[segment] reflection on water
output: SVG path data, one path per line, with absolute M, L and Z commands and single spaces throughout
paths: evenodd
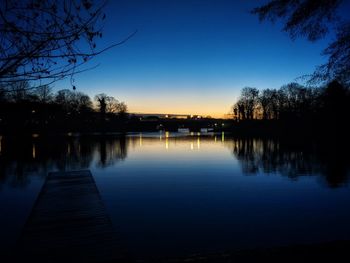
M 64 137 L 60 136 L 56 137 L 45 137 L 33 136 L 28 138 L 9 137 L 1 139 L 0 163 L 0 184 L 8 182 L 14 187 L 23 187 L 30 182 L 28 176 L 33 175 L 37 175 L 46 176 L 48 172 L 58 170 L 69 170 L 86 169 L 90 167 L 93 163 L 102 168 L 110 166 L 121 160 L 124 160 L 127 156 L 126 137 L 113 138 L 99 137 Z
M 270 139 L 238 138 L 226 138 L 224 133 L 203 136 L 199 133 L 190 133 L 188 137 L 181 134 L 165 132 L 157 134 L 152 133 L 115 137 L 98 136 L 82 137 L 41 137 L 37 135 L 27 138 L 5 138 L 0 135 L 0 184 L 10 180 L 13 186 L 24 186 L 27 181 L 24 177 L 35 172 L 45 176 L 47 172 L 55 170 L 71 170 L 88 168 L 93 165 L 103 168 L 111 166 L 118 162 L 127 158 L 128 148 L 138 146 L 141 151 L 146 144 L 161 145 L 167 150 L 174 147 L 181 155 L 182 148 L 177 149 L 177 146 L 187 144 L 190 150 L 200 150 L 202 141 L 208 145 L 204 150 L 210 152 L 210 147 L 219 143 L 231 151 L 234 159 L 238 160 L 243 174 L 252 175 L 261 173 L 268 174 L 276 174 L 296 179 L 300 176 L 324 176 L 329 187 L 337 187 L 347 183 L 349 172 L 349 164 L 346 154 L 337 147 L 330 147 L 326 144 L 319 145 L 309 142 L 282 141 Z M 154 154 L 160 154 L 161 149 L 153 149 Z
M 247 248 L 309 242 L 321 242 L 331 240 L 350 239 L 350 210 L 350 192 L 347 186 L 350 171 L 348 155 L 343 152 L 347 144 L 267 139 L 233 138 L 226 134 L 176 133 L 138 133 L 125 136 L 77 136 L 73 135 L 48 137 L 37 135 L 24 138 L 0 136 L 0 214 L 7 214 L 0 218 L 0 247 L 4 249 L 16 240 L 48 172 L 58 170 L 91 169 L 99 190 L 114 224 L 120 230 L 126 245 L 137 256 L 160 254 L 190 253 L 243 247 Z
M 348 180 L 350 163 L 345 150 L 347 146 L 343 145 L 325 144 L 327 143 L 318 144 L 313 142 L 297 141 L 282 141 L 267 139 L 246 139 L 235 139 L 230 141 L 229 147 L 235 157 L 240 163 L 243 173 L 249 175 L 257 174 L 261 172 L 268 174 L 277 174 L 288 177 L 292 179 L 297 179 L 300 175 L 313 176 L 315 175 L 325 177 L 328 187 L 337 187 L 346 184 Z

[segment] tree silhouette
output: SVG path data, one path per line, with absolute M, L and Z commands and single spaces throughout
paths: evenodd
M 129 37 L 120 42 L 98 50 L 96 46 L 96 40 L 102 37 L 102 23 L 105 18 L 103 11 L 106 1 L 102 0 L 64 0 L 60 1 L 52 0 L 3 0 L 0 4 L 0 83 L 5 84 L 16 82 L 31 81 L 39 85 L 48 84 L 74 74 L 84 71 L 81 67 L 93 57 L 114 46 L 124 43 Z
M 337 81 L 332 81 L 328 85 L 319 87 L 313 87 L 303 86 L 297 83 L 291 83 L 284 85 L 279 89 L 270 89 L 260 90 L 257 94 L 257 90 L 250 88 L 243 88 L 238 101 L 232 106 L 233 116 L 236 124 L 232 126 L 232 131 L 240 134 L 261 135 L 274 135 L 283 136 L 286 134 L 292 134 L 303 137 L 327 136 L 337 138 L 341 138 L 349 133 L 349 127 L 347 120 L 350 113 L 350 89 Z
M 99 94 L 95 96 L 95 101 L 99 102 L 98 103 L 99 110 L 102 115 L 104 115 L 106 113 L 107 101 L 106 103 L 107 97 L 107 95 L 103 93 L 101 94 Z
M 119 114 L 120 116 L 124 116 L 127 112 L 127 106 L 124 102 L 120 102 L 112 96 L 109 96 L 103 93 L 102 93 L 95 96 L 95 101 L 99 102 L 98 103 L 98 106 L 101 113 L 108 113 Z
M 44 103 L 48 103 L 52 101 L 54 97 L 52 92 L 52 88 L 51 88 L 47 85 L 43 85 L 38 87 L 33 91 L 34 95 L 37 96 L 39 102 Z
M 254 119 L 254 115 L 256 112 L 257 103 L 259 94 L 259 90 L 255 89 L 257 88 L 246 87 L 242 89 L 240 98 L 239 99 L 233 108 L 234 108 L 234 111 L 238 112 L 239 118 L 239 119 L 243 120 L 250 119 Z
M 322 102 L 324 110 L 323 114 L 328 123 L 329 123 L 336 128 L 340 128 L 339 124 L 343 123 L 348 117 L 350 112 L 349 108 L 350 96 L 350 91 L 346 88 L 337 82 L 333 81 L 328 85 L 324 91 L 322 98 Z
M 91 112 L 93 107 L 92 101 L 91 100 L 89 96 L 81 92 L 77 92 L 75 96 L 76 102 L 77 100 L 77 105 L 78 113 L 84 113 Z
M 269 20 L 273 22 L 278 19 L 284 20 L 284 25 L 283 30 L 287 32 L 294 39 L 300 36 L 305 37 L 312 42 L 321 39 L 334 28 L 336 28 L 336 39 L 324 50 L 322 54 L 328 56 L 329 58 L 327 63 L 318 67 L 309 80 L 311 82 L 318 82 L 329 81 L 337 79 L 344 83 L 350 84 L 350 20 L 341 19 L 338 13 L 345 1 L 343 0 L 322 0 L 318 1 L 312 0 L 304 0 L 300 1 L 290 0 L 273 0 L 262 6 L 256 8 L 252 10 L 252 14 L 257 14 L 261 20 Z
M 118 114 L 119 117 L 124 118 L 126 117 L 128 113 L 128 109 L 126 103 L 124 102 L 119 102 L 117 106 L 117 110 Z
M 64 111 L 68 112 L 70 108 L 70 95 L 71 91 L 67 89 L 63 89 L 58 91 L 55 97 L 55 102 L 59 105 L 61 105 Z
M 55 103 L 60 106 L 61 106 L 64 112 L 69 114 L 78 115 L 81 113 L 84 113 L 92 111 L 92 102 L 89 96 L 81 92 L 73 91 L 66 89 L 62 90 L 59 90 L 56 95 L 55 98 Z
M 15 82 L 10 84 L 12 85 L 9 85 L 8 89 L 10 92 L 7 97 L 12 101 L 17 102 L 18 102 L 22 101 L 26 99 L 29 93 L 28 90 L 30 89 L 30 85 L 28 81 L 21 81 L 19 82 Z
M 118 109 L 118 107 L 119 101 L 112 96 L 106 96 L 106 112 L 109 113 L 117 113 Z
M 263 117 L 264 120 L 268 119 L 277 118 L 276 109 L 277 107 L 276 102 L 277 94 L 276 90 L 266 89 L 261 92 L 259 97 L 258 99 L 261 106 L 262 113 Z

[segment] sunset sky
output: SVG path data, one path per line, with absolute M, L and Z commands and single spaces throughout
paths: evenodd
M 103 39 L 98 44 L 101 48 L 109 44 L 118 42 L 137 29 L 137 34 L 125 44 L 108 51 L 97 57 L 91 62 L 91 66 L 99 64 L 98 68 L 76 76 L 75 83 L 78 89 L 92 96 L 103 92 L 127 103 L 130 112 L 157 113 L 198 114 L 220 117 L 227 113 L 239 94 L 240 89 L 246 86 L 262 88 L 278 88 L 282 85 L 293 81 L 303 74 L 312 73 L 315 67 L 326 60 L 320 54 L 327 44 L 329 39 L 311 43 L 303 39 L 292 41 L 286 33 L 282 32 L 280 24 L 260 23 L 257 17 L 249 13 L 252 8 L 260 5 L 266 1 L 192 0 L 155 1 L 139 0 L 110 1 L 106 9 L 106 20 Z M 55 84 L 56 89 L 69 88 L 67 81 Z

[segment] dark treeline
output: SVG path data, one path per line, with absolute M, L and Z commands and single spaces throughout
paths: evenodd
M 202 120 L 190 120 L 185 123 L 181 120 L 165 119 L 152 122 L 128 115 L 126 104 L 117 100 L 113 97 L 105 94 L 98 94 L 92 100 L 86 93 L 66 89 L 53 93 L 50 87 L 44 86 L 32 89 L 27 82 L 17 82 L 9 87 L 0 87 L 0 134 L 27 133 L 98 132 L 155 131 L 161 127 L 175 130 L 183 126 L 189 128 L 196 124 L 197 128 L 212 127 L 220 130 L 224 127 L 214 127 L 210 121 L 206 123 Z M 225 125 L 224 130 L 230 129 L 233 133 L 248 135 L 299 135 L 316 137 L 314 135 L 344 135 L 350 131 L 347 122 L 350 111 L 350 93 L 349 88 L 334 81 L 324 87 L 312 88 L 293 83 L 284 86 L 279 89 L 266 89 L 261 91 L 255 88 L 246 87 L 242 91 L 238 100 L 232 109 L 234 120 L 232 129 Z
M 49 86 L 43 86 L 36 88 L 31 88 L 28 82 L 15 82 L 14 84 L 6 87 L 0 87 L 0 129 L 1 133 L 25 132 L 64 132 L 68 131 L 72 132 L 87 131 L 119 131 L 123 130 L 125 121 L 127 118 L 127 107 L 124 102 L 120 102 L 113 97 L 105 94 L 98 94 L 92 100 L 86 93 L 64 89 L 54 93 Z
M 259 134 L 279 134 L 288 133 L 288 135 L 297 134 L 311 135 L 320 134 L 346 134 L 349 130 L 347 123 L 349 118 L 350 108 L 350 93 L 349 88 L 342 85 L 338 81 L 333 81 L 326 86 L 317 88 L 307 87 L 294 83 L 283 86 L 279 89 L 267 89 L 260 91 L 255 88 L 251 88 L 247 87 L 242 90 L 240 97 L 232 109 L 235 122 L 234 131 L 239 132 Z

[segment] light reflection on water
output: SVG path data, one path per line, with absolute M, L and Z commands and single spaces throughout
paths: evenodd
M 99 190 L 114 224 L 132 253 L 139 256 L 163 253 L 169 255 L 236 248 L 268 246 L 346 239 L 350 239 L 349 212 L 350 192 L 348 187 L 349 165 L 347 158 L 337 148 L 305 142 L 281 141 L 270 139 L 234 138 L 226 134 L 186 133 L 163 132 L 159 133 L 135 133 L 126 137 L 106 136 L 77 136 L 55 137 L 33 136 L 25 138 L 0 137 L 0 214 L 8 216 L 0 218 L 1 246 L 4 250 L 14 243 L 48 172 L 58 170 L 91 169 Z

